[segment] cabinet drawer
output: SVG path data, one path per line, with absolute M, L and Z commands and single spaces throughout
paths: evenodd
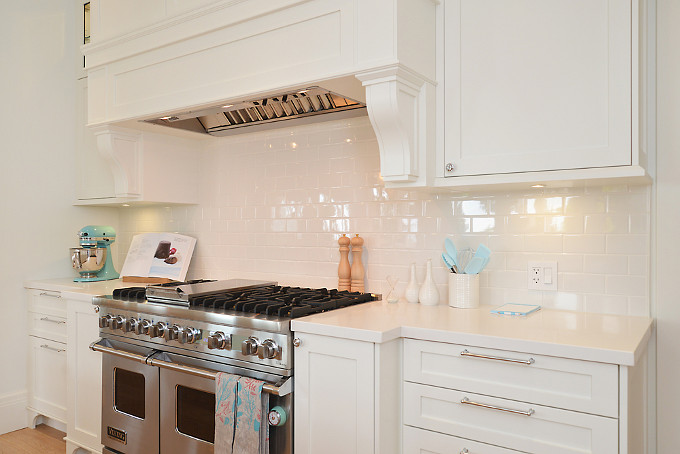
M 28 310 L 34 312 L 62 317 L 66 317 L 66 303 L 60 292 L 36 289 L 31 289 L 29 292 Z
M 460 438 L 420 429 L 408 426 L 404 426 L 403 431 L 403 454 L 512 454 L 518 454 L 518 451 L 512 450 Z
M 406 339 L 404 347 L 404 380 L 409 381 L 544 405 L 612 417 L 618 417 L 618 365 L 607 364 L 451 344 Z M 465 355 L 480 355 L 486 358 Z
M 618 419 L 591 415 L 576 412 L 464 392 L 411 383 L 404 383 L 404 424 L 534 454 L 618 454 Z
M 67 322 L 66 318 L 44 313 L 29 312 L 29 334 L 35 336 L 59 342 L 66 343 L 67 341 L 67 330 L 66 326 Z

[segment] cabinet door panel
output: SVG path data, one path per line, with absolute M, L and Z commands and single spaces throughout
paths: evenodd
M 374 351 L 371 343 L 306 334 L 300 335 L 301 345 L 295 349 L 295 432 L 294 437 L 296 454 L 314 454 L 318 453 L 331 454 L 369 454 L 374 452 Z
M 618 365 L 608 364 L 467 346 L 407 339 L 405 343 L 405 355 L 404 378 L 408 381 L 496 396 L 504 398 L 613 417 L 618 417 Z M 532 364 L 527 364 L 462 355 L 463 351 L 476 355 L 525 361 L 529 360 Z
M 618 454 L 618 419 L 603 417 L 499 398 L 407 382 L 404 386 L 404 424 L 534 454 Z
M 470 175 L 611 166 L 631 164 L 631 9 L 628 0 L 448 0 L 445 4 L 445 158 L 457 167 L 446 176 Z
M 66 344 L 36 337 L 29 335 L 29 406 L 37 412 L 62 422 L 66 422 L 66 382 L 67 378 L 66 363 Z
M 98 339 L 98 317 L 92 304 L 85 301 L 77 301 L 69 300 L 68 305 L 68 346 L 69 384 L 68 397 L 69 401 L 68 416 L 68 437 L 73 441 L 81 445 L 90 447 L 97 450 L 101 449 L 100 439 L 101 413 L 102 358 L 100 353 L 96 353 L 89 349 L 89 345 Z

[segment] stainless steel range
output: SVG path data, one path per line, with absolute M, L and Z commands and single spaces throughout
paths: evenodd
M 224 372 L 264 380 L 263 392 L 269 393 L 269 451 L 273 454 L 291 454 L 293 450 L 293 338 L 289 322 L 293 318 L 376 300 L 375 295 L 331 290 L 279 286 L 272 282 L 234 279 L 223 281 L 196 281 L 119 289 L 112 295 L 95 297 L 93 302 L 100 307 L 100 340 L 91 345 L 92 350 L 103 352 L 102 399 L 102 441 L 105 453 L 197 453 L 213 453 L 215 426 L 215 373 Z

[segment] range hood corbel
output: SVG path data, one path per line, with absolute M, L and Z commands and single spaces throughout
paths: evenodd
M 380 150 L 381 174 L 384 181 L 388 183 L 411 183 L 415 186 L 425 185 L 431 164 L 427 157 L 427 149 L 434 146 L 433 139 L 434 117 L 435 113 L 434 84 L 415 73 L 399 65 L 395 65 L 378 70 L 361 73 L 356 76 L 363 84 L 366 89 L 367 106 L 370 120 L 376 134 Z

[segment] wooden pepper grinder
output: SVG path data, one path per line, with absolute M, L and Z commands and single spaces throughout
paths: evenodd
M 364 268 L 362 262 L 362 252 L 364 241 L 358 234 L 353 238 L 351 239 L 352 253 L 353 256 L 351 268 L 351 292 L 364 292 Z
M 350 240 L 344 233 L 338 240 L 340 255 L 340 262 L 338 268 L 338 290 L 341 291 L 345 290 L 350 291 L 351 289 L 351 271 L 349 259 L 349 250 Z

